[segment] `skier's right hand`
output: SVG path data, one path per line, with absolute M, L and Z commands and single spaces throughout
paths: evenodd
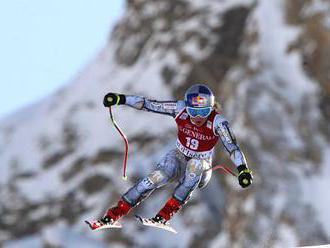
M 121 94 L 118 94 L 110 92 L 104 96 L 103 104 L 105 107 L 109 107 L 115 105 L 125 104 L 126 100 L 126 99 L 125 95 Z

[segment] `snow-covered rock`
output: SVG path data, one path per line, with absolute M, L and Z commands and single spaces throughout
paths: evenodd
M 0 122 L 0 156 L 1 166 L 0 189 L 0 245 L 7 247 L 104 247 L 110 243 L 112 247 L 287 247 L 330 244 L 330 218 L 326 191 L 329 187 L 330 155 L 329 145 L 330 95 L 330 54 L 329 5 L 327 0 L 303 1 L 267 0 L 207 0 L 203 1 L 183 0 L 128 0 L 125 13 L 112 32 L 107 45 L 77 76 L 70 84 L 39 102 L 15 113 Z M 117 231 L 91 233 L 83 222 L 84 219 L 98 217 L 126 191 L 138 178 L 146 174 L 165 152 L 175 144 L 175 124 L 172 118 L 139 111 L 123 106 L 114 108 L 115 118 L 129 138 L 131 146 L 127 182 L 121 180 L 123 149 L 123 142 L 109 120 L 108 112 L 102 105 L 103 95 L 109 91 L 141 95 L 160 100 L 183 98 L 184 89 L 196 82 L 205 82 L 212 88 L 223 104 L 223 112 L 230 121 L 255 176 L 253 187 L 241 190 L 233 177 L 217 173 L 207 188 L 197 192 L 181 213 L 174 218 L 172 224 L 180 233 L 175 236 L 157 230 L 139 227 L 131 214 L 123 221 L 124 229 Z M 175 185 L 156 192 L 145 202 L 138 207 L 138 212 L 151 216 L 163 205 Z M 220 148 L 214 161 L 230 163 L 224 150 Z

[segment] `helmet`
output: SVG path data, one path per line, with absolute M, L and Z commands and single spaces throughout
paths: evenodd
M 202 84 L 195 84 L 188 89 L 185 94 L 185 100 L 186 108 L 188 113 L 191 117 L 195 117 L 199 116 L 205 118 L 212 112 L 212 109 L 214 105 L 214 96 L 212 92 L 206 85 Z

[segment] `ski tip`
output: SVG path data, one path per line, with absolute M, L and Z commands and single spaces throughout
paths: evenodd
M 134 217 L 140 221 L 142 221 L 142 217 L 138 215 L 134 215 L 136 216 Z
M 93 229 L 90 222 L 86 220 L 84 222 L 92 229 Z
M 102 223 L 98 221 L 94 221 L 90 222 L 85 220 L 85 223 L 89 225 L 90 229 L 94 231 L 95 230 L 109 229 L 116 228 L 122 228 L 122 227 L 121 223 L 117 222 L 105 224 L 102 224 Z

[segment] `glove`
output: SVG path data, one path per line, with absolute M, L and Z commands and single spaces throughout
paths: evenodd
M 109 107 L 115 105 L 125 104 L 126 100 L 126 99 L 125 95 L 121 94 L 112 93 L 110 92 L 104 96 L 103 104 L 105 107 Z
M 253 179 L 252 172 L 252 171 L 248 169 L 246 165 L 241 165 L 237 167 L 239 174 L 238 173 L 238 178 L 239 184 L 240 184 L 242 188 L 245 188 L 252 184 Z

